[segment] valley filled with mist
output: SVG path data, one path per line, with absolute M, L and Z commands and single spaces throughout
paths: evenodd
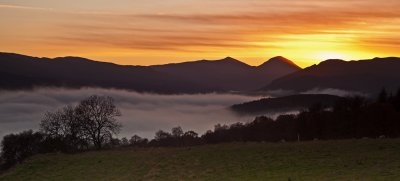
M 245 122 L 253 120 L 254 116 L 238 116 L 227 108 L 232 105 L 261 98 L 258 96 L 252 96 L 229 94 L 219 94 L 215 93 L 203 94 L 192 94 L 166 95 L 146 93 L 139 93 L 125 90 L 90 88 L 78 89 L 46 88 L 27 91 L 0 91 L 0 118 L 0 137 L 10 133 L 19 132 L 23 130 L 32 129 L 37 130 L 40 122 L 44 115 L 47 111 L 51 112 L 66 105 L 74 105 L 84 98 L 94 94 L 110 96 L 115 100 L 115 104 L 121 112 L 122 116 L 117 119 L 124 125 L 118 137 L 129 137 L 135 134 L 149 138 L 153 138 L 156 131 L 160 129 L 169 130 L 173 127 L 180 126 L 185 129 L 203 133 L 208 129 L 212 129 L 215 124 L 233 123 L 238 122 Z

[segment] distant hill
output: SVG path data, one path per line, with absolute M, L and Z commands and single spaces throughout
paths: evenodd
M 191 92 L 197 90 L 205 91 L 207 88 L 201 87 L 188 82 L 183 82 L 165 75 L 164 73 L 158 72 L 148 67 L 138 66 L 123 66 L 110 63 L 100 62 L 77 57 L 66 57 L 50 59 L 33 57 L 15 54 L 0 53 L 0 75 L 3 79 L 0 79 L 0 88 L 7 89 L 22 89 L 45 86 L 48 87 L 69 87 L 73 88 L 82 87 L 91 87 L 114 88 L 129 89 L 139 91 L 145 91 L 169 93 L 176 92 Z
M 317 65 L 312 66 L 277 79 L 270 84 L 263 88 L 263 90 L 285 90 L 304 91 L 316 88 L 324 89 L 329 88 L 358 91 L 368 93 L 376 93 L 384 87 L 390 90 L 394 90 L 400 87 L 400 58 L 392 57 L 386 58 L 375 58 L 370 60 L 346 61 L 333 59 L 324 61 Z
M 257 67 L 258 70 L 262 72 L 267 72 L 270 74 L 276 75 L 279 77 L 280 77 L 286 74 L 295 72 L 299 70 L 301 70 L 302 69 L 291 61 L 281 56 L 277 56 L 277 57 L 272 58 L 264 63 Z
M 244 91 L 258 89 L 264 85 L 269 83 L 274 79 L 301 69 L 282 57 L 276 60 L 268 66 L 253 67 L 230 57 L 220 60 L 210 61 L 206 60 L 173 64 L 150 66 L 124 66 L 111 63 L 100 62 L 78 57 L 42 58 L 28 56 L 10 53 L 0 53 L 0 75 L 2 78 L 0 81 L 0 89 L 27 89 L 35 87 L 47 86 L 52 87 L 91 87 L 116 88 L 140 91 L 163 93 L 190 93 L 234 91 Z
M 260 85 L 264 85 L 279 77 L 292 73 L 301 69 L 301 68 L 296 65 L 292 62 L 282 57 L 276 57 L 269 60 L 257 67 L 250 66 L 236 59 L 229 57 L 219 60 L 202 60 L 198 61 L 164 65 L 150 66 L 155 70 L 175 76 L 180 77 L 184 80 L 196 83 L 196 84 L 205 85 L 208 87 L 212 87 L 216 89 L 229 90 L 239 90 L 246 91 L 259 89 Z
M 234 105 L 230 107 L 233 111 L 239 114 L 247 115 L 264 114 L 284 111 L 288 111 L 299 110 L 304 109 L 319 103 L 325 106 L 332 106 L 336 102 L 344 98 L 338 96 L 322 94 L 300 94 L 298 95 L 294 95 L 282 97 L 274 98 L 265 98 L 258 100 Z

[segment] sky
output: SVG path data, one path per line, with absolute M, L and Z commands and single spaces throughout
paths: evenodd
M 336 58 L 350 60 L 367 59 L 377 57 L 400 56 L 400 0 L 331 0 L 327 1 L 309 0 L 143 0 L 17 0 L 0 0 L 0 52 L 12 52 L 43 57 L 78 56 L 125 65 L 152 65 L 204 59 L 219 59 L 229 56 L 239 59 L 250 65 L 258 65 L 275 56 L 284 56 L 303 68 L 327 59 Z

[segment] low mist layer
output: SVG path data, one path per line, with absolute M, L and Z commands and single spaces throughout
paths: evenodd
M 29 129 L 37 130 L 40 121 L 46 111 L 53 111 L 66 105 L 75 105 L 81 100 L 93 94 L 105 95 L 113 97 L 117 106 L 123 115 L 117 119 L 124 125 L 119 137 L 130 136 L 134 134 L 149 138 L 153 138 L 155 132 L 160 129 L 169 130 L 173 127 L 180 126 L 185 130 L 193 130 L 201 134 L 210 129 L 216 124 L 253 121 L 254 116 L 240 117 L 226 109 L 231 105 L 261 98 L 259 97 L 229 94 L 218 94 L 214 93 L 210 94 L 180 95 L 164 95 L 132 92 L 123 90 L 87 88 L 85 89 L 38 89 L 31 91 L 0 91 L 0 138 L 7 134 Z

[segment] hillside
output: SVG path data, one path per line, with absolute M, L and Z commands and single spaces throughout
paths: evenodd
M 364 92 L 369 93 L 376 93 L 384 87 L 390 90 L 394 90 L 400 87 L 400 58 L 392 57 L 386 58 L 376 58 L 369 60 L 350 61 L 336 60 L 327 60 L 318 64 L 282 77 L 274 81 L 270 84 L 263 88 L 263 90 L 292 90 L 300 92 L 317 88 L 321 89 L 330 88 Z
M 274 79 L 301 69 L 288 60 L 283 58 L 274 58 L 272 63 L 258 67 L 251 66 L 232 58 L 228 57 L 224 59 L 211 61 L 206 60 L 154 66 L 126 66 L 103 62 L 96 61 L 78 57 L 42 58 L 28 56 L 10 53 L 0 53 L 0 76 L 4 77 L 0 81 L 0 89 L 27 89 L 37 87 L 66 87 L 70 88 L 91 87 L 111 88 L 124 89 L 147 92 L 166 93 L 193 93 L 214 92 L 237 91 L 246 91 L 258 89 L 264 85 L 269 83 Z
M 154 70 L 178 77 L 179 77 L 188 82 L 193 82 L 197 84 L 229 91 L 233 90 L 250 91 L 259 89 L 261 85 L 269 84 L 272 80 L 297 71 L 302 69 L 284 57 L 274 57 L 259 66 L 250 66 L 238 60 L 231 57 L 227 57 L 220 60 L 203 60 L 191 62 L 151 66 Z
M 23 55 L 6 53 L 0 53 L 0 76 L 6 77 L 0 80 L 0 88 L 5 89 L 24 89 L 36 87 L 66 87 L 70 88 L 89 87 L 116 88 L 141 91 L 169 93 L 180 92 L 205 91 L 210 91 L 206 88 L 187 82 L 182 82 L 181 80 L 166 76 L 165 74 L 155 71 L 148 67 L 138 66 L 123 66 L 111 63 L 99 62 L 78 57 L 65 57 L 52 59 L 32 57 Z
M 258 100 L 234 105 L 229 108 L 235 112 L 241 114 L 263 114 L 277 112 L 298 110 L 305 109 L 316 104 L 320 104 L 326 106 L 331 106 L 342 98 L 337 96 L 332 95 L 320 94 L 298 94 L 300 95 L 295 95 L 273 98 L 265 98 Z
M 386 139 L 380 140 L 364 139 L 362 140 L 328 141 L 322 141 L 298 143 L 243 143 L 211 145 L 181 148 L 150 148 L 124 149 L 111 151 L 91 152 L 73 155 L 53 154 L 35 156 L 15 168 L 0 176 L 0 180 L 86 180 L 160 180 L 164 181 L 173 180 L 287 180 L 325 180 L 397 180 L 400 176 L 400 139 Z

